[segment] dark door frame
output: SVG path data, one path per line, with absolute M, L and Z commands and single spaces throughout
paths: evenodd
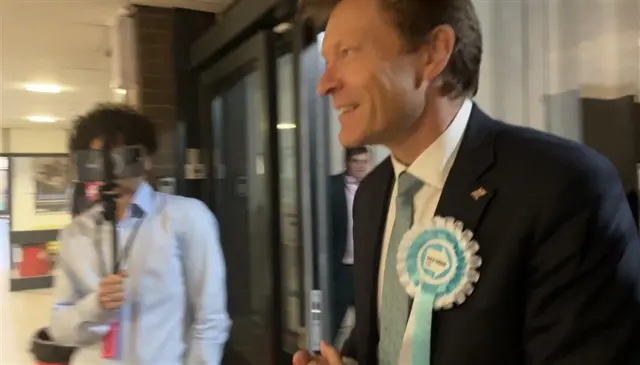
M 191 45 L 190 56 L 190 65 L 192 69 L 200 69 L 216 61 L 219 55 L 228 52 L 245 39 L 249 38 L 258 31 L 270 29 L 280 22 L 291 18 L 297 7 L 297 0 L 238 0 L 232 7 L 225 12 L 223 17 L 209 30 Z
M 281 48 L 274 42 L 264 49 L 266 42 L 255 43 L 255 33 L 266 32 L 261 35 L 276 38 L 271 29 L 282 22 L 293 22 L 294 28 L 290 30 L 289 41 L 293 43 L 295 95 L 295 115 L 299 124 L 296 143 L 298 150 L 298 180 L 301 186 L 299 192 L 299 238 L 305 242 L 301 259 L 304 263 L 304 291 L 310 296 L 304 295 L 304 324 L 307 329 L 307 344 L 310 349 L 319 350 L 319 341 L 326 329 L 320 329 L 320 320 L 312 321 L 311 290 L 328 285 L 319 283 L 316 274 L 318 270 L 316 258 L 322 256 L 318 250 L 319 242 L 326 239 L 327 232 L 317 228 L 326 225 L 326 204 L 318 201 L 317 190 L 326 191 L 326 175 L 321 171 L 310 172 L 309 166 L 325 165 L 328 157 L 320 142 L 307 145 L 327 117 L 320 106 L 327 101 L 318 101 L 315 97 L 315 76 L 301 73 L 301 53 L 309 45 L 315 42 L 317 35 L 322 29 L 300 19 L 295 20 L 298 0 L 240 0 L 206 33 L 190 46 L 190 73 L 204 78 L 232 74 L 242 63 L 230 61 L 254 46 L 266 55 L 259 67 L 271 71 L 261 74 L 271 91 L 277 90 L 275 64 Z M 214 202 L 212 183 L 212 149 L 215 142 L 211 121 L 211 105 L 213 90 L 207 89 L 206 84 L 198 83 L 198 108 L 202 156 L 210 178 L 199 186 L 202 199 L 212 207 Z M 278 168 L 278 146 L 274 120 L 277 124 L 276 92 L 266 93 L 267 103 L 275 106 L 270 110 L 271 129 L 269 146 L 271 154 L 271 168 Z M 271 212 L 278 212 L 271 217 L 272 228 L 280 230 L 279 218 L 279 200 L 272 201 Z M 276 176 L 270 187 L 271 197 L 279 197 L 279 182 Z M 274 288 L 281 292 L 282 272 L 274 272 Z M 282 313 L 276 313 L 278 324 L 277 340 L 282 342 Z M 274 264 L 280 264 L 280 247 L 273 247 Z M 279 237 L 273 243 L 280 243 L 281 233 L 271 232 L 272 237 Z M 323 296 L 323 303 L 329 303 L 330 299 L 326 291 Z M 282 343 L 277 343 L 274 348 L 282 349 Z M 324 131 L 321 140 L 327 137 Z M 276 308 L 285 308 L 279 304 Z M 279 294 L 277 300 L 282 301 Z M 316 330 L 309 329 L 312 325 Z
M 265 242 L 269 244 L 268 250 L 267 271 L 271 274 L 264 292 L 271 293 L 268 314 L 269 322 L 266 326 L 271 333 L 269 347 L 272 351 L 270 358 L 266 358 L 264 364 L 281 364 L 283 356 L 281 281 L 280 263 L 281 259 L 280 245 L 279 202 L 278 150 L 276 125 L 277 121 L 276 94 L 268 92 L 267 86 L 272 87 L 276 84 L 275 58 L 273 56 L 273 35 L 269 32 L 260 32 L 226 55 L 208 69 L 200 73 L 199 81 L 199 97 L 201 142 L 207 174 L 201 194 L 202 199 L 212 210 L 215 205 L 216 196 L 214 196 L 216 175 L 222 172 L 214 170 L 214 159 L 218 154 L 221 135 L 215 131 L 212 113 L 212 103 L 217 93 L 223 91 L 222 87 L 231 84 L 245 75 L 248 68 L 257 71 L 262 85 L 262 115 L 267 116 L 260 121 L 260 128 L 263 138 L 263 156 L 265 176 L 265 189 L 264 212 L 267 216 L 264 232 L 268 238 Z M 223 126 L 228 128 L 233 126 Z

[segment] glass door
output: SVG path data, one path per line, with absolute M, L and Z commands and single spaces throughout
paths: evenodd
M 274 35 L 275 47 L 276 85 L 272 92 L 277 96 L 277 150 L 279 161 L 279 184 L 280 202 L 282 302 L 283 313 L 282 324 L 285 351 L 292 354 L 299 348 L 318 350 L 320 340 L 329 338 L 325 332 L 324 323 L 328 323 L 330 312 L 327 305 L 329 292 L 322 289 L 329 282 L 322 279 L 326 273 L 327 228 L 325 191 L 327 174 L 322 153 L 316 150 L 325 147 L 323 143 L 326 124 L 322 116 L 323 100 L 315 95 L 317 81 L 322 70 L 319 66 L 320 57 L 314 37 L 305 37 L 298 25 Z
M 331 284 L 327 267 L 329 231 L 327 181 L 329 176 L 327 102 L 314 93 L 323 67 L 315 33 L 304 31 L 297 25 L 284 33 L 262 32 L 237 47 L 200 74 L 201 137 L 208 177 L 204 182 L 201 197 L 213 210 L 219 221 L 222 245 L 227 265 L 228 303 L 233 325 L 224 363 L 231 365 L 251 365 L 290 364 L 292 354 L 299 348 L 319 349 L 320 340 L 329 338 Z
M 328 145 L 327 100 L 317 96 L 315 90 L 324 66 L 321 59 L 316 33 L 304 24 L 294 24 L 288 31 L 278 34 L 276 51 L 278 111 L 278 149 L 280 161 L 281 223 L 283 238 L 282 252 L 283 304 L 287 314 L 284 318 L 285 344 L 287 350 L 292 351 L 298 348 L 308 348 L 318 352 L 321 339 L 330 341 L 331 301 L 331 286 L 328 265 L 330 255 L 329 244 L 330 234 L 327 185 L 329 175 L 328 160 Z
M 268 92 L 273 76 L 273 66 L 269 58 L 270 37 L 269 33 L 260 33 L 240 46 L 202 73 L 200 79 L 203 110 L 202 139 L 208 155 L 209 174 L 203 196 L 218 218 L 227 272 L 228 308 L 233 324 L 223 363 L 231 365 L 252 365 L 279 364 L 282 360 L 280 287 L 279 210 L 277 157 L 272 150 L 276 137 L 275 98 Z
M 277 124 L 280 201 L 281 257 L 281 282 L 283 315 L 282 319 L 283 339 L 284 350 L 292 355 L 300 346 L 300 338 L 304 331 L 304 305 L 305 301 L 304 280 L 304 261 L 303 248 L 300 231 L 300 222 L 298 170 L 298 148 L 296 132 L 299 123 L 296 114 L 296 97 L 294 75 L 294 55 L 290 51 L 289 45 L 287 41 L 276 55 L 276 65 L 277 81 L 276 90 L 277 98 L 278 120 Z

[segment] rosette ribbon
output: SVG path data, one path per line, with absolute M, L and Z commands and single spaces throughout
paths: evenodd
M 397 269 L 400 281 L 409 295 L 414 299 L 413 309 L 414 325 L 411 333 L 404 334 L 411 336 L 411 365 L 429 365 L 431 360 L 431 339 L 432 315 L 434 310 L 449 309 L 464 302 L 472 293 L 479 278 L 478 270 L 482 262 L 478 255 L 479 245 L 473 238 L 473 232 L 464 229 L 463 224 L 453 218 L 436 216 L 427 224 L 414 226 L 404 235 L 397 252 Z

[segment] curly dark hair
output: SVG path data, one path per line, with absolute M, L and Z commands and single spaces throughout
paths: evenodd
M 73 123 L 73 129 L 69 144 L 69 151 L 74 152 L 89 149 L 92 141 L 105 135 L 111 135 L 119 137 L 122 143 L 127 146 L 139 145 L 144 147 L 148 156 L 153 156 L 156 152 L 158 147 L 155 127 L 151 120 L 131 107 L 123 104 L 104 103 L 97 106 L 85 114 L 76 118 Z
M 456 39 L 453 52 L 447 65 L 441 76 L 441 94 L 455 98 L 461 96 L 474 97 L 478 90 L 480 67 L 483 50 L 483 42 L 479 19 L 471 0 L 376 0 L 403 39 L 408 51 L 415 51 L 422 45 L 430 41 L 432 32 L 437 26 L 448 25 L 454 30 Z M 343 0 L 300 0 L 300 12 L 303 18 L 309 19 L 319 25 L 325 24 L 332 10 Z

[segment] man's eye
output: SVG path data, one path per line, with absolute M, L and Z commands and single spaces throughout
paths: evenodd
M 342 58 L 346 57 L 350 55 L 352 50 L 349 48 L 344 48 L 340 50 L 340 54 L 341 58 Z

